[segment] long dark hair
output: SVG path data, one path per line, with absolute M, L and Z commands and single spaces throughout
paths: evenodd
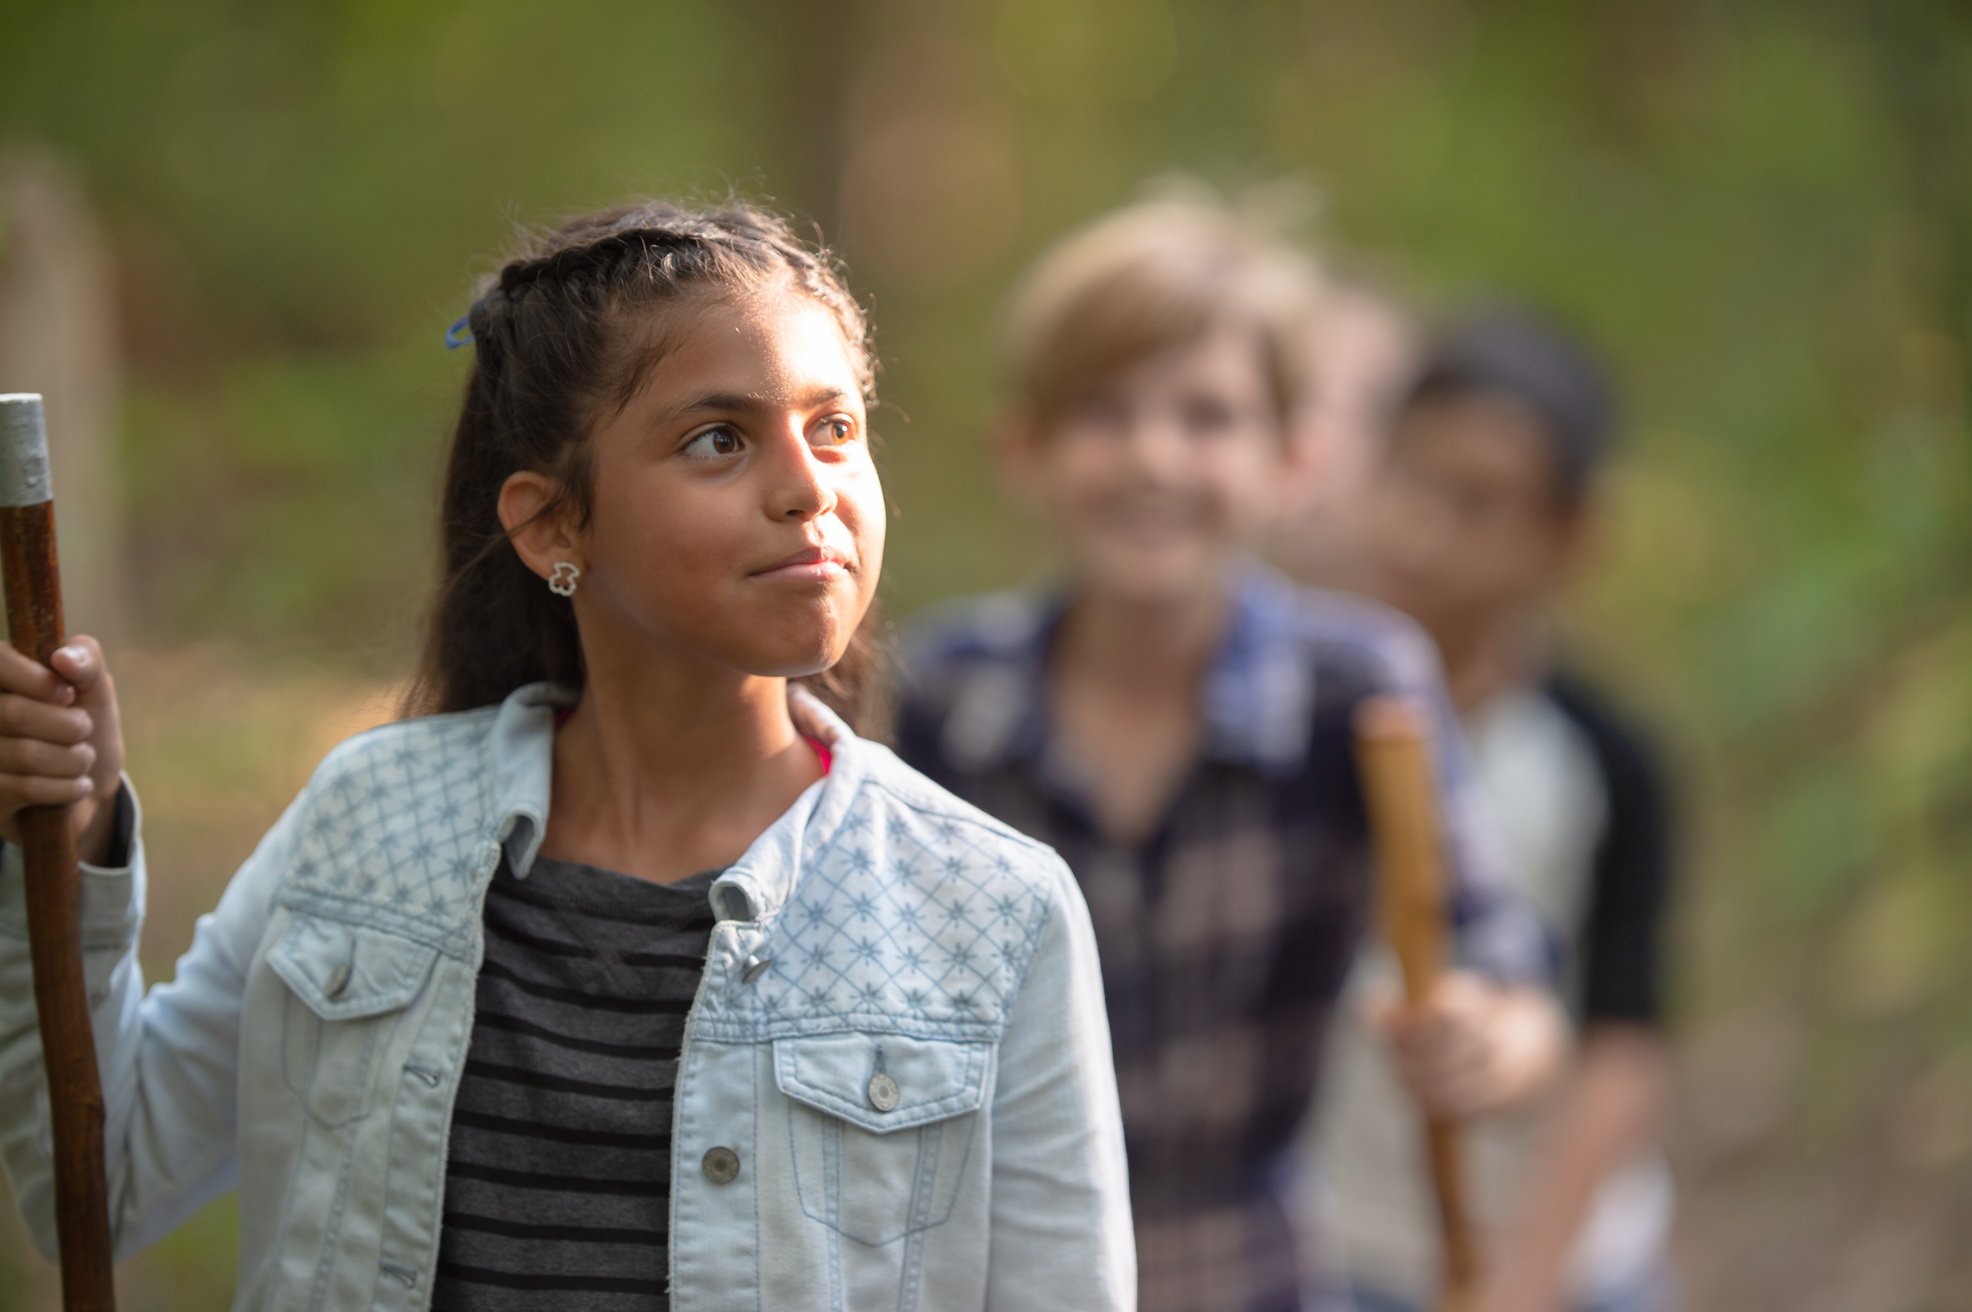
M 866 319 L 827 253 L 805 243 L 776 215 L 741 201 L 701 209 L 650 200 L 589 214 L 529 236 L 476 298 L 467 316 L 475 356 L 448 458 L 442 495 L 441 576 L 417 675 L 403 702 L 406 716 L 447 712 L 494 704 L 525 684 L 545 680 L 579 688 L 585 676 L 573 610 L 520 560 L 496 512 L 500 491 L 511 474 L 530 469 L 558 480 L 564 498 L 541 513 L 572 506 L 584 523 L 592 509 L 589 433 L 600 419 L 629 402 L 655 360 L 638 333 L 625 330 L 635 312 L 705 294 L 742 293 L 778 283 L 825 306 L 839 321 L 860 386 L 871 395 L 875 376 Z M 836 667 L 803 681 L 854 724 L 866 719 L 877 681 L 874 606 Z

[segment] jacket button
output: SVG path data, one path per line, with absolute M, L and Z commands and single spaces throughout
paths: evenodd
M 736 1152 L 727 1147 L 717 1146 L 707 1151 L 702 1160 L 702 1172 L 708 1180 L 717 1185 L 729 1184 L 739 1175 L 740 1160 Z
M 885 1072 L 878 1072 L 871 1078 L 867 1087 L 867 1096 L 871 1106 L 879 1112 L 890 1112 L 898 1106 L 900 1099 L 900 1089 L 895 1080 Z
M 772 957 L 764 957 L 751 953 L 745 961 L 741 979 L 743 984 L 752 984 L 772 963 Z
M 351 970 L 348 961 L 337 963 L 323 983 L 323 994 L 330 999 L 338 998 L 345 990 L 350 980 Z

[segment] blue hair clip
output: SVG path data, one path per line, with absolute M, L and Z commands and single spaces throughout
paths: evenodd
M 444 336 L 444 347 L 449 350 L 455 350 L 473 343 L 474 339 L 469 326 L 469 314 L 460 317 L 448 327 Z

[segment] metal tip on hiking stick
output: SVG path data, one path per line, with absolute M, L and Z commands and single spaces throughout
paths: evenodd
M 0 394 L 0 506 L 19 507 L 41 504 L 52 500 L 47 438 L 42 395 L 35 393 Z

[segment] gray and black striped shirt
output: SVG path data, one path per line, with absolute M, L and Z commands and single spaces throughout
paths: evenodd
M 502 864 L 485 899 L 485 955 L 477 983 L 477 1008 L 470 1048 L 453 1115 L 434 1307 L 445 1312 L 500 1312 L 548 1306 L 577 1312 L 666 1309 L 673 1086 L 685 1019 L 699 982 L 714 917 L 707 901 L 712 871 L 667 886 L 588 866 L 538 859 L 523 882 Z

